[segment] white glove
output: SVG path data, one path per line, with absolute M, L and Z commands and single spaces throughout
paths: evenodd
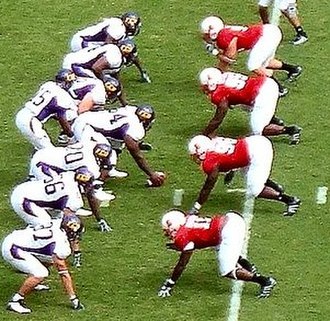
M 205 46 L 206 49 L 208 53 L 210 53 L 212 55 L 217 56 L 219 54 L 219 50 L 217 49 L 216 49 L 215 45 L 207 43 Z
M 85 308 L 84 306 L 76 296 L 75 298 L 71 299 L 71 304 L 73 309 L 76 310 L 84 310 Z
M 167 279 L 163 284 L 158 293 L 158 296 L 161 297 L 169 297 L 171 296 L 171 292 L 175 284 L 175 282 L 173 280 L 169 279 Z
M 104 219 L 101 219 L 98 223 L 100 231 L 103 232 L 107 232 L 112 231 L 112 229 Z

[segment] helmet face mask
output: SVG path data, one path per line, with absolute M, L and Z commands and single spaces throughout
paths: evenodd
M 134 56 L 135 55 L 137 51 L 136 46 L 133 40 L 126 38 L 126 39 L 119 41 L 118 44 L 117 44 L 123 56 L 126 57 Z
M 77 77 L 72 70 L 68 69 L 62 69 L 56 74 L 55 78 L 55 82 L 59 84 L 62 88 L 67 89 L 69 89 L 74 81 L 78 78 Z
M 142 105 L 137 108 L 136 112 L 135 112 L 140 121 L 142 122 L 145 129 L 145 130 L 149 130 L 151 127 L 151 126 L 155 120 L 155 113 L 153 107 L 149 105 Z
M 103 76 L 102 80 L 104 84 L 105 90 L 107 95 L 107 99 L 112 103 L 121 95 L 121 85 L 119 81 L 115 78 L 107 74 Z
M 112 150 L 110 145 L 101 143 L 103 144 L 96 144 L 96 145 L 93 150 L 93 153 L 101 168 L 104 169 L 109 169 L 109 159 Z
M 185 224 L 186 220 L 185 214 L 181 211 L 177 210 L 170 210 L 163 215 L 161 222 L 162 228 L 164 232 L 165 236 L 166 236 L 173 239 L 176 236 L 177 232 L 181 226 Z
M 135 36 L 139 34 L 141 26 L 141 20 L 137 13 L 131 12 L 127 12 L 122 15 L 121 18 L 126 28 L 126 32 L 128 36 Z
M 86 185 L 91 185 L 94 180 L 94 175 L 89 171 L 87 167 L 81 167 L 75 171 L 74 179 L 76 180 L 79 185 L 88 186 Z
M 61 228 L 65 231 L 69 241 L 73 241 L 79 239 L 81 234 L 83 230 L 83 226 L 82 222 L 79 217 L 73 214 L 69 214 L 71 215 L 65 215 L 62 220 L 61 224 Z

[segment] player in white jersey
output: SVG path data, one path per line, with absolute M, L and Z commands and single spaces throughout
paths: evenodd
M 297 45 L 302 44 L 308 41 L 308 37 L 307 34 L 303 28 L 298 14 L 297 4 L 297 0 L 278 0 L 279 5 L 279 9 L 296 31 L 296 34 L 294 38 L 291 42 L 293 45 Z M 270 23 L 268 8 L 274 4 L 274 0 L 258 0 L 259 14 L 261 19 L 264 24 Z
M 15 212 L 28 224 L 35 226 L 40 224 L 45 225 L 49 224 L 51 218 L 48 211 L 59 211 L 64 214 L 76 213 L 76 211 L 83 207 L 84 203 L 82 198 L 81 189 L 85 194 L 92 212 L 98 223 L 99 229 L 103 232 L 112 230 L 106 222 L 101 216 L 98 201 L 95 197 L 93 184 L 94 176 L 86 167 L 82 167 L 73 172 L 65 172 L 52 179 L 48 180 L 27 181 L 16 186 L 12 192 L 10 198 L 11 204 Z
M 2 243 L 2 256 L 4 260 L 17 270 L 26 274 L 27 278 L 23 282 L 20 288 L 12 297 L 7 305 L 7 309 L 22 314 L 27 314 L 31 313 L 31 309 L 27 307 L 24 301 L 25 297 L 40 286 L 47 290 L 49 288 L 41 284 L 49 275 L 48 267 L 53 265 L 58 272 L 65 290 L 71 302 L 72 309 L 80 310 L 84 308 L 77 296 L 72 279 L 69 272 L 66 260 L 71 255 L 70 241 L 77 239 L 82 231 L 83 226 L 79 218 L 73 215 L 67 215 L 61 220 L 54 220 L 50 222 L 48 226 L 28 227 L 24 229 L 14 231 L 5 237 Z
M 21 132 L 33 145 L 37 149 L 53 146 L 53 144 L 49 136 L 43 127 L 43 125 L 49 118 L 57 118 L 62 130 L 67 136 L 72 137 L 72 133 L 70 123 L 77 115 L 77 108 L 75 103 L 71 96 L 57 83 L 52 81 L 48 81 L 42 85 L 38 91 L 24 106 L 16 115 L 16 125 Z
M 49 180 L 66 171 L 74 171 L 82 167 L 87 167 L 96 179 L 95 184 L 95 197 L 102 202 L 101 205 L 108 206 L 108 202 L 115 199 L 115 196 L 111 193 L 104 192 L 102 186 L 105 181 L 109 176 L 109 172 L 112 166 L 110 157 L 112 152 L 110 143 L 105 144 L 101 144 L 91 141 L 87 141 L 82 144 L 82 143 L 71 144 L 66 147 L 53 147 L 45 148 L 36 152 L 31 158 L 29 175 L 30 179 L 37 180 Z
M 92 47 L 102 45 L 106 43 L 115 43 L 122 39 L 126 37 L 126 28 L 123 22 L 120 18 L 112 17 L 113 18 L 108 18 L 96 24 L 87 27 L 75 33 L 70 42 L 70 48 L 73 53 L 87 47 L 91 48 Z
M 139 106 L 126 106 L 113 111 L 108 111 L 88 112 L 78 116 L 73 126 L 74 135 L 78 141 L 83 141 L 93 139 L 99 142 L 103 142 L 110 141 L 113 149 L 119 154 L 121 151 L 124 144 L 141 170 L 142 170 L 148 175 L 154 186 L 161 186 L 164 181 L 164 176 L 151 169 L 140 149 L 139 143 L 144 137 L 154 121 L 155 117 L 155 113 L 152 107 L 148 105 L 143 105 Z M 111 161 L 114 165 L 115 160 Z
M 69 53 L 64 57 L 62 67 L 65 69 L 71 69 L 76 75 L 81 77 L 102 78 L 102 71 L 107 70 L 112 74 L 117 74 L 120 70 L 124 62 L 124 58 L 118 46 L 114 44 L 108 44 L 106 45 L 97 47 L 89 48 L 88 47 L 80 50 L 76 52 Z

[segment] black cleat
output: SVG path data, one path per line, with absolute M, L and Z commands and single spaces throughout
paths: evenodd
M 264 285 L 260 287 L 260 291 L 258 295 L 258 298 L 268 298 L 270 296 L 273 289 L 276 285 L 277 283 L 275 279 L 271 277 L 269 277 L 267 282 L 266 285 Z
M 280 87 L 279 90 L 279 97 L 282 98 L 286 96 L 288 94 L 289 90 L 288 88 L 284 87 Z
M 306 33 L 304 32 L 303 32 L 296 34 L 296 35 L 292 41 L 290 42 L 294 45 L 299 45 L 304 43 L 308 41 L 308 37 Z
M 296 197 L 292 197 L 290 201 L 287 204 L 287 209 L 283 212 L 283 216 L 291 216 L 295 215 L 299 208 L 301 203 L 301 201 L 300 199 Z
M 289 142 L 290 145 L 297 145 L 300 141 L 301 134 L 302 128 L 296 125 L 293 125 L 292 127 L 292 131 L 288 134 L 290 135 Z
M 288 81 L 291 82 L 292 82 L 298 79 L 301 74 L 303 69 L 302 68 L 301 66 L 296 66 L 294 70 L 295 71 L 289 72 L 288 77 Z
M 285 193 L 284 192 L 284 187 L 276 182 L 270 179 L 268 179 L 265 184 L 267 186 L 273 189 L 281 194 Z
M 273 124 L 280 126 L 284 126 L 284 121 L 278 117 L 274 115 L 271 120 L 270 123 Z

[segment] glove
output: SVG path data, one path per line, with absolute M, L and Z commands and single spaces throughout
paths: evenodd
M 174 287 L 175 283 L 173 280 L 169 279 L 167 279 L 162 286 L 159 291 L 158 294 L 159 297 L 167 297 L 171 296 L 171 292 L 173 287 Z
M 207 43 L 205 46 L 206 49 L 208 53 L 210 53 L 212 55 L 217 56 L 219 54 L 219 50 L 217 49 L 216 49 L 215 45 Z
M 149 180 L 147 182 L 147 186 L 150 187 L 158 187 L 162 186 L 165 180 L 165 174 L 162 172 L 154 172 L 151 176 L 150 174 Z
M 74 251 L 73 260 L 73 266 L 77 268 L 81 267 L 82 263 L 81 265 L 81 261 L 82 253 L 79 251 L 75 252 Z
M 187 215 L 198 215 L 200 208 L 201 210 L 201 205 L 197 202 L 196 201 L 194 205 L 187 213 Z
M 144 70 L 143 72 L 142 70 L 141 79 L 142 82 L 151 83 L 151 80 L 147 72 L 147 71 Z
M 70 144 L 73 144 L 74 142 L 74 137 L 69 137 L 68 135 L 61 133 L 58 137 L 58 142 L 60 146 L 66 146 Z
M 151 144 L 143 142 L 140 142 L 139 145 L 140 150 L 145 151 L 151 151 L 153 147 L 152 146 Z
M 98 223 L 100 231 L 103 232 L 108 232 L 112 231 L 112 229 L 104 219 L 101 219 Z
M 76 310 L 84 310 L 85 308 L 84 306 L 77 297 L 73 297 L 75 298 L 71 299 L 71 304 L 73 309 Z

